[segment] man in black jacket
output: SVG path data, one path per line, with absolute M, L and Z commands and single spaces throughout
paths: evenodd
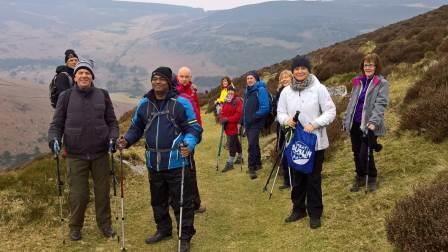
M 61 65 L 56 68 L 56 74 L 54 78 L 54 86 L 50 88 L 50 98 L 52 107 L 55 108 L 57 103 L 58 97 L 63 91 L 72 87 L 73 85 L 74 69 L 78 61 L 78 57 L 74 50 L 68 48 L 65 52 L 65 65 Z
M 107 153 L 110 139 L 114 142 L 118 136 L 118 124 L 110 97 L 107 91 L 94 87 L 93 82 L 94 77 L 93 66 L 93 61 L 86 61 L 80 60 L 74 70 L 74 87 L 61 93 L 48 131 L 49 145 L 53 152 L 54 141 L 60 142 L 64 136 L 64 143 L 67 153 L 67 175 L 69 187 L 69 204 L 71 213 L 69 226 L 70 230 L 69 236 L 71 240 L 80 240 L 86 207 L 89 200 L 89 172 L 93 175 L 96 217 L 97 224 L 105 237 L 112 237 L 116 234 L 111 227 L 110 190 L 110 171 Z

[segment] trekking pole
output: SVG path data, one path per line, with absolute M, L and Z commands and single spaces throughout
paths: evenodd
M 113 191 L 114 200 L 115 212 L 115 224 L 117 228 L 118 226 L 118 217 L 119 219 L 118 212 L 118 207 L 117 196 L 116 187 L 117 181 L 116 177 L 114 164 L 113 149 L 113 143 L 114 145 L 113 139 L 110 139 L 109 144 L 110 166 L 111 164 L 110 173 L 112 177 Z M 117 235 L 117 242 L 120 243 L 120 237 L 121 236 Z
M 267 187 L 269 183 L 273 173 L 277 164 L 279 160 L 279 155 L 277 155 L 277 157 L 274 163 L 268 178 L 266 182 L 264 187 L 263 188 L 263 192 L 267 191 Z
M 225 126 L 226 125 L 222 124 L 222 128 L 220 136 L 220 140 L 219 143 L 217 156 L 216 171 L 220 170 L 219 169 L 219 159 L 221 155 L 221 151 L 223 136 Z
M 276 173 L 271 189 L 269 199 L 271 199 L 273 191 L 273 190 L 275 186 L 279 171 L 280 167 L 281 166 L 283 162 L 282 161 L 283 159 L 286 146 L 292 138 L 293 133 L 293 129 L 291 127 L 285 135 L 285 140 L 281 150 L 280 158 L 276 163 L 278 162 L 278 165 Z M 300 111 L 296 111 L 296 113 L 293 118 L 293 120 L 296 124 L 299 120 L 299 117 Z M 290 183 L 291 191 L 292 189 L 291 171 L 289 166 L 288 164 L 288 168 Z
M 370 150 L 371 152 L 370 148 L 368 135 L 365 135 L 367 142 L 366 140 L 367 144 L 367 149 L 366 166 L 365 170 L 366 174 L 365 189 L 365 194 L 369 193 L 368 192 L 368 176 L 369 168 L 370 154 Z
M 123 165 L 122 150 L 120 150 L 120 175 L 121 195 L 121 231 L 122 235 L 121 240 L 121 246 L 120 250 L 122 251 L 126 251 L 125 242 L 125 229 L 124 227 L 125 223 L 124 204 L 124 184 Z
M 178 252 L 180 252 L 181 246 L 181 242 L 182 226 L 183 208 L 184 187 L 185 173 L 185 159 L 187 158 L 182 157 L 182 166 L 181 185 L 180 204 L 179 224 L 178 235 Z M 184 147 L 189 145 L 188 144 L 182 143 L 181 142 L 180 147 Z
M 240 168 L 242 173 L 243 169 L 243 165 L 244 161 L 242 160 L 244 160 L 242 155 L 243 151 L 243 139 L 242 134 L 239 134 L 241 149 L 241 161 Z
M 58 140 L 54 137 L 53 152 L 53 156 L 56 161 L 57 183 L 58 191 L 59 211 L 61 224 L 61 228 L 62 244 L 65 244 L 64 227 L 64 221 L 62 208 L 63 206 L 63 199 L 62 194 L 64 182 L 61 180 L 60 171 L 60 167 L 59 156 L 60 148 Z

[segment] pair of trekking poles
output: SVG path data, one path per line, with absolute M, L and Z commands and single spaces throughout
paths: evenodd
M 64 183 L 61 178 L 59 153 L 61 149 L 58 141 L 54 138 L 53 145 L 53 157 L 56 161 L 57 185 L 58 190 L 59 212 L 61 224 L 61 229 L 62 243 L 65 244 L 65 238 L 64 225 L 65 227 L 63 212 L 63 189 Z M 122 236 L 121 240 L 121 244 L 120 251 L 126 251 L 125 244 L 124 222 L 125 218 L 124 211 L 124 186 L 123 165 L 122 152 L 120 149 L 120 167 L 121 177 L 120 175 L 121 193 L 121 230 Z M 113 142 L 114 141 L 110 140 L 109 145 L 109 150 L 111 166 L 111 171 L 113 187 L 114 194 L 115 204 L 116 225 L 118 226 L 118 208 L 117 201 L 116 186 L 117 180 L 115 175 L 114 160 L 113 156 L 112 147 Z M 118 243 L 120 243 L 120 237 L 118 234 L 117 237 Z
M 263 192 L 266 192 L 270 181 L 276 167 L 277 167 L 273 183 L 272 184 L 269 196 L 269 199 L 271 199 L 273 192 L 278 176 L 280 168 L 282 165 L 285 149 L 290 140 L 292 139 L 294 131 L 294 128 L 287 128 L 287 131 L 285 135 L 285 139 L 280 149 L 277 143 L 277 150 L 281 152 L 279 153 L 278 153 L 277 157 L 270 172 L 269 176 L 263 188 Z M 292 190 L 292 180 L 291 167 L 288 165 L 289 182 L 291 190 Z M 296 124 L 298 121 L 299 116 L 300 112 L 298 111 L 297 111 L 293 118 L 293 120 Z
M 217 159 L 216 167 L 216 171 L 220 170 L 219 169 L 219 162 L 221 155 L 222 146 L 223 138 L 224 133 L 226 124 L 224 123 L 223 122 L 221 129 L 220 138 L 218 148 L 217 156 L 216 161 Z M 242 151 L 243 149 L 243 138 L 242 136 L 243 134 L 238 133 L 241 146 Z M 243 169 L 243 159 L 242 158 L 240 164 L 241 172 Z
M 122 149 L 119 150 L 120 154 L 120 193 L 121 213 L 121 242 L 120 251 L 126 251 L 125 242 L 125 224 L 124 201 L 124 183 L 123 166 Z M 111 166 L 111 172 L 112 180 L 115 205 L 115 220 L 117 228 L 118 226 L 118 218 L 119 220 L 118 212 L 117 191 L 116 189 L 117 179 L 115 171 L 114 160 L 114 148 L 115 150 L 114 141 L 110 138 L 109 146 L 109 150 Z M 117 233 L 117 241 L 120 245 L 120 235 Z

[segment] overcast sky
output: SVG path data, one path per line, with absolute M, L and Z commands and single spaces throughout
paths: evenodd
M 127 1 L 140 2 L 144 2 L 161 3 L 168 4 L 179 5 L 202 8 L 206 10 L 213 10 L 228 9 L 249 4 L 253 4 L 262 2 L 266 2 L 266 0 L 125 0 Z

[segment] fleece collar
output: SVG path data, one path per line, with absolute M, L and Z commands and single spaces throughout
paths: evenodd
M 367 78 L 366 77 L 365 75 L 360 75 L 352 79 L 352 82 L 353 86 L 357 86 L 361 83 L 363 78 Z M 380 81 L 381 83 L 381 79 L 378 75 L 374 75 L 373 79 L 373 83 L 375 86 L 379 85 Z

